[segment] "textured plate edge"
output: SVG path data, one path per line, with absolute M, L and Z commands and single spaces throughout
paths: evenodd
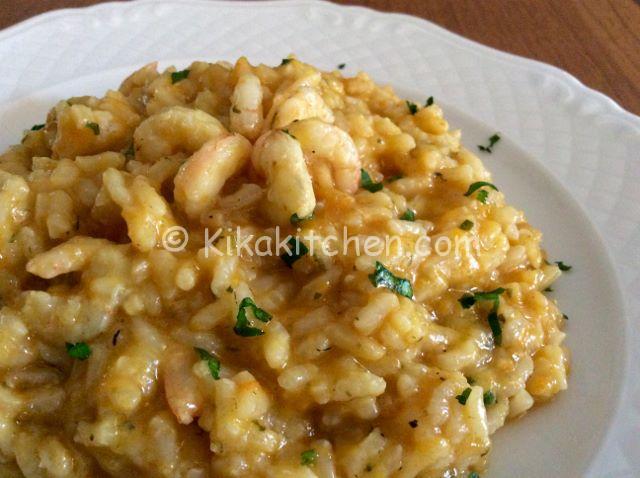
M 157 0 L 131 0 L 118 2 L 112 1 L 83 7 L 52 10 L 24 20 L 0 31 L 0 41 L 37 26 L 51 19 L 71 15 L 88 15 L 101 10 L 134 8 L 138 4 L 169 5 L 179 3 L 205 5 L 214 3 L 235 8 L 282 7 L 306 5 L 336 10 L 349 10 L 376 17 L 393 18 L 397 21 L 409 22 L 426 31 L 431 30 L 442 36 L 445 40 L 471 51 L 479 50 L 483 53 L 491 55 L 495 60 L 517 66 L 530 72 L 543 71 L 565 85 L 578 90 L 589 97 L 593 98 L 597 103 L 633 126 L 640 129 L 640 117 L 625 109 L 617 102 L 605 94 L 582 83 L 578 78 L 564 70 L 551 64 L 499 50 L 464 37 L 421 17 L 395 12 L 385 12 L 362 6 L 336 4 L 326 0 Z

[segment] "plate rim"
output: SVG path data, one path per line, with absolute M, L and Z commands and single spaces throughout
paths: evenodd
M 109 1 L 87 6 L 66 8 L 50 10 L 25 19 L 6 28 L 0 30 L 0 41 L 34 27 L 51 19 L 68 15 L 87 15 L 99 10 L 135 8 L 136 4 L 170 5 L 180 3 L 186 3 L 205 5 L 213 3 L 234 8 L 277 7 L 304 5 L 341 10 L 361 11 L 365 14 L 389 18 L 413 23 L 424 28 L 435 29 L 449 41 L 455 40 L 458 44 L 468 50 L 480 49 L 491 55 L 500 62 L 517 63 L 520 68 L 543 70 L 560 80 L 564 83 L 579 89 L 620 115 L 620 119 L 628 121 L 633 125 L 640 127 L 640 117 L 626 109 L 606 94 L 588 86 L 572 74 L 560 68 L 545 62 L 525 57 L 488 46 L 460 35 L 424 18 L 400 12 L 387 12 L 364 6 L 336 4 L 328 0 L 130 0 L 128 1 Z

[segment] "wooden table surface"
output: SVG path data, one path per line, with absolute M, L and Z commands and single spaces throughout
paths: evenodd
M 629 111 L 640 115 L 640 2 L 636 0 L 337 0 L 338 3 L 368 6 L 379 10 L 402 12 L 422 17 L 473 40 L 499 49 L 553 64 L 571 73 L 587 85 L 608 95 Z M 101 2 L 99 0 L 0 0 L 0 29 L 37 14 L 57 8 L 85 6 Z

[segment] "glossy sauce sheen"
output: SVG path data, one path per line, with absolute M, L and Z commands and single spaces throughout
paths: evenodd
M 13 477 L 72 477 L 131 476 L 203 478 L 244 476 L 320 478 L 473 476 L 485 470 L 491 434 L 507 421 L 568 387 L 562 312 L 543 292 L 561 273 L 540 248 L 541 234 L 491 186 L 468 194 L 473 183 L 492 181 L 479 159 L 460 145 L 460 131 L 451 131 L 437 103 L 413 105 L 361 74 L 347 79 L 288 58 L 279 67 L 253 66 L 241 58 L 236 64 L 195 62 L 186 71 L 158 73 L 154 64 L 142 68 L 103 98 L 76 97 L 53 107 L 43 128 L 28 131 L 21 143 L 0 156 L 0 427 L 0 475 Z M 334 236 L 326 252 L 320 247 L 293 259 L 233 251 L 244 236 L 253 235 L 250 246 L 263 252 L 278 230 L 281 237 L 297 233 L 303 245 Z M 176 225 L 189 232 L 185 249 L 172 253 L 163 241 Z M 395 238 L 380 254 L 364 254 L 365 238 Z M 224 230 L 214 245 L 226 255 L 205 254 L 205 231 Z M 431 237 L 430 253 L 418 254 L 416 245 Z

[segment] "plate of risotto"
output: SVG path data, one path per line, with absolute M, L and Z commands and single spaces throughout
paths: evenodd
M 337 478 L 624 477 L 637 468 L 638 404 L 632 381 L 631 349 L 640 343 L 630 321 L 638 319 L 637 282 L 640 213 L 635 199 L 640 141 L 640 120 L 557 69 L 481 47 L 419 19 L 317 2 L 208 2 L 194 0 L 126 2 L 47 14 L 0 32 L 0 59 L 15 66 L 3 76 L 0 99 L 0 477 Z

